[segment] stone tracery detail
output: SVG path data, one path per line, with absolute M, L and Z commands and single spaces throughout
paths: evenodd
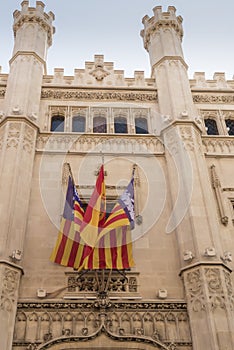
M 232 286 L 230 276 L 230 272 L 222 267 L 206 267 L 202 268 L 197 268 L 193 270 L 186 273 L 185 277 L 185 286 L 187 293 L 188 301 L 193 311 L 197 312 L 204 311 L 209 309 L 214 312 L 218 309 L 224 309 L 228 308 L 229 303 L 233 309 L 234 301 L 232 290 Z
M 172 303 L 159 304 L 153 303 L 113 303 L 112 307 L 103 313 L 101 310 L 94 312 L 92 303 L 69 303 L 63 302 L 59 304 L 50 302 L 43 304 L 27 303 L 19 304 L 15 331 L 14 346 L 21 343 L 22 350 L 26 350 L 31 345 L 35 344 L 39 345 L 56 338 L 73 337 L 77 336 L 88 337 L 96 333 L 100 329 L 117 337 L 135 337 L 139 340 L 145 338 L 154 340 L 160 344 L 166 344 L 161 349 L 166 349 L 170 344 L 174 344 L 177 348 L 182 350 L 184 346 L 188 349 L 191 349 L 191 341 L 186 308 L 186 304 Z
M 12 311 L 13 305 L 16 301 L 17 295 L 16 297 L 17 288 L 19 281 L 19 276 L 17 272 L 12 269 L 8 267 L 5 267 L 3 277 L 3 287 L 0 302 L 0 309 L 10 312 Z
M 21 125 L 18 123 L 10 123 L 6 142 L 6 147 L 9 148 L 17 148 L 19 144 L 20 138 L 21 129 Z

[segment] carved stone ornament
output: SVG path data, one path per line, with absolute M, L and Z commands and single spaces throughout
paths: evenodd
M 13 308 L 13 305 L 16 303 L 18 283 L 19 283 L 19 273 L 7 266 L 4 270 L 3 279 L 3 284 L 2 292 L 0 298 L 0 310 L 4 310 L 8 312 L 11 312 Z
M 197 268 L 185 274 L 185 286 L 187 291 L 188 301 L 191 307 L 194 312 L 198 312 L 207 310 L 211 310 L 214 312 L 218 309 L 224 309 L 233 308 L 233 299 L 232 286 L 230 276 L 230 272 L 222 266 L 218 267 L 205 267 Z
M 221 184 L 215 168 L 215 165 L 212 165 L 211 168 L 211 178 L 212 186 L 214 190 L 216 200 L 218 208 L 220 219 L 221 223 L 225 226 L 227 226 L 229 220 L 226 214 L 225 215 L 225 211 L 222 199 L 222 193 Z
M 95 91 L 91 90 L 91 91 L 76 89 L 57 89 L 43 88 L 41 94 L 41 99 L 60 100 L 88 100 L 97 101 L 101 100 L 110 101 L 122 101 L 157 102 L 157 93 L 153 91 L 144 92 L 137 92 L 130 90 L 129 92 L 117 91 Z
M 93 76 L 97 81 L 101 81 L 110 74 L 110 73 L 106 71 L 103 67 L 104 66 L 101 66 L 97 65 L 94 70 L 92 70 L 89 74 Z
M 0 91 L 0 98 L 4 98 L 5 97 L 6 89 L 7 88 L 1 88 Z
M 221 94 L 210 95 L 212 94 L 193 94 L 193 102 L 195 103 L 199 103 L 204 104 L 202 103 L 215 104 L 234 104 L 234 93 L 233 95 L 227 94 L 219 95 Z

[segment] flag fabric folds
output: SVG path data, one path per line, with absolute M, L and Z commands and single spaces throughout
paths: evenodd
M 102 165 L 99 171 L 98 177 L 97 178 L 95 187 L 86 209 L 80 229 L 80 235 L 84 242 L 86 243 L 83 256 L 83 260 L 82 264 L 78 268 L 78 270 L 87 269 L 87 264 L 89 257 L 92 253 L 97 242 L 100 229 L 105 222 L 106 210 L 106 199 L 104 177 L 104 166 Z
M 61 221 L 60 228 L 56 244 L 54 248 L 50 257 L 51 261 L 61 265 L 66 266 L 73 267 L 81 264 L 85 245 L 80 236 L 80 226 L 83 221 L 84 211 L 81 205 L 81 202 L 72 179 L 69 175 L 65 204 L 63 214 Z
M 134 178 L 132 177 L 131 181 L 124 192 L 121 196 L 103 225 L 100 229 L 97 238 L 95 246 L 89 252 L 84 260 L 83 269 L 127 269 L 135 265 L 132 254 L 132 244 L 131 231 L 134 227 L 135 210 L 134 209 Z
M 104 168 L 102 164 L 96 182 L 95 187 L 85 212 L 82 207 L 81 202 L 71 176 L 69 178 L 65 204 L 58 237 L 57 241 L 50 258 L 51 261 L 64 266 L 68 266 L 78 270 L 115 269 L 122 270 L 134 266 L 134 262 L 132 252 L 132 242 L 131 231 L 134 227 L 134 219 L 135 215 L 134 206 L 134 175 L 126 189 L 119 199 L 108 217 L 106 217 L 106 199 L 104 177 Z

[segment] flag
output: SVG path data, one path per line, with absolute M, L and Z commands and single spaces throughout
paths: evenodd
M 134 205 L 134 178 L 132 177 L 131 181 L 124 192 L 121 196 L 103 225 L 100 229 L 97 237 L 95 246 L 91 249 L 89 251 L 84 261 L 83 268 L 92 270 L 99 269 L 126 269 L 134 266 L 134 262 L 132 252 L 132 242 L 131 231 L 134 227 L 134 220 L 135 216 Z
M 126 189 L 119 199 L 117 203 L 114 207 L 109 216 L 106 220 L 99 235 L 99 239 L 107 232 L 113 229 L 123 226 L 130 226 L 130 230 L 134 229 L 135 223 L 135 218 L 134 195 L 134 177 L 132 177 L 132 178 Z
M 80 228 L 80 235 L 83 240 L 86 244 L 84 252 L 83 261 L 83 265 L 79 266 L 79 270 L 87 268 L 87 260 L 89 256 L 91 259 L 94 248 L 98 239 L 99 232 L 105 221 L 106 209 L 106 197 L 105 193 L 104 172 L 104 167 L 102 164 L 97 178 L 95 187 L 89 202 L 83 218 L 83 221 Z
M 85 244 L 82 240 L 80 236 L 80 227 L 83 220 L 84 215 L 84 211 L 82 207 L 80 199 L 76 190 L 76 188 L 71 177 L 69 175 L 66 197 L 63 214 L 61 221 L 60 228 L 56 244 L 52 252 L 50 259 L 51 261 L 61 265 L 66 266 L 73 267 L 81 264 L 83 260 L 83 256 Z

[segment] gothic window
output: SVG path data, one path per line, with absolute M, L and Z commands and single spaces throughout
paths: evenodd
M 58 115 L 56 115 L 52 117 L 51 122 L 51 131 L 56 132 L 63 132 L 64 130 L 64 116 Z
M 148 126 L 147 119 L 142 117 L 139 117 L 135 118 L 135 130 L 136 134 L 148 134 Z
M 226 119 L 225 121 L 227 129 L 229 135 L 234 135 L 234 120 L 232 119 Z
M 204 120 L 206 129 L 208 135 L 217 135 L 219 134 L 216 122 L 214 119 L 208 118 Z
M 81 116 L 74 116 L 72 120 L 72 132 L 85 132 L 85 117 Z
M 114 120 L 114 132 L 117 133 L 128 133 L 127 123 L 127 119 L 124 117 L 116 117 Z
M 96 133 L 106 133 L 107 131 L 106 118 L 104 117 L 98 116 L 93 118 L 93 132 Z

